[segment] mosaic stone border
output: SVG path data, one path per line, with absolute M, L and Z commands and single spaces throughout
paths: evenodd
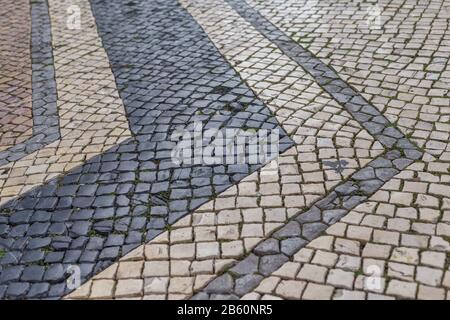
M 57 93 L 54 66 L 51 36 L 51 28 L 48 8 L 48 4 L 46 0 L 35 0 L 30 1 L 31 9 L 31 49 L 32 75 L 32 95 L 33 135 L 25 141 L 0 152 L 0 166 L 4 166 L 10 162 L 18 160 L 31 153 L 40 149 L 44 146 L 57 140 L 60 138 L 59 123 L 57 105 Z
M 168 15 L 163 11 L 169 11 L 182 17 L 176 25 L 169 19 L 158 25 L 155 33 L 163 35 L 172 31 L 185 41 L 184 46 L 191 50 L 191 57 L 179 42 L 160 49 L 143 44 L 147 52 L 139 57 L 141 66 L 128 73 L 129 65 L 119 65 L 111 55 L 112 50 L 119 50 L 119 63 L 131 54 L 109 42 L 128 33 L 107 34 L 102 32 L 102 23 L 120 26 L 116 21 L 110 21 L 106 15 L 108 10 L 95 10 L 96 6 L 111 5 L 92 1 L 93 10 L 105 50 L 93 31 L 89 35 L 94 49 L 107 52 L 134 136 L 103 153 L 94 157 L 60 177 L 54 178 L 8 202 L 0 208 L 0 246 L 9 250 L 0 260 L 0 298 L 14 299 L 33 298 L 60 298 L 71 291 L 65 284 L 70 274 L 67 267 L 79 265 L 82 283 L 136 247 L 160 234 L 170 225 L 263 165 L 176 165 L 171 162 L 171 150 L 177 143 L 169 141 L 171 133 L 194 121 L 204 121 L 206 128 L 280 128 L 280 153 L 292 146 L 292 142 L 263 103 L 243 84 L 237 73 L 226 63 L 201 29 L 185 10 L 176 5 L 176 1 L 165 1 L 157 8 L 154 3 L 141 3 L 145 10 L 158 10 L 151 22 L 145 14 L 149 29 Z M 51 3 L 51 18 L 57 20 L 65 11 L 57 1 Z M 172 65 L 183 56 L 187 61 L 184 69 Z M 91 10 L 86 0 L 79 2 L 87 12 Z M 162 88 L 147 86 L 145 81 L 158 85 Z M 155 57 L 164 60 L 160 65 L 153 61 Z M 141 89 L 138 79 L 145 79 Z M 177 90 L 166 90 L 172 84 Z M 63 58 L 56 55 L 56 62 Z M 146 30 L 142 30 L 142 36 L 146 36 Z M 126 86 L 129 81 L 134 86 Z
M 365 167 L 353 174 L 350 179 L 336 187 L 334 191 L 315 203 L 309 210 L 299 213 L 270 237 L 261 243 L 247 256 L 222 275 L 211 282 L 202 290 L 193 297 L 193 299 L 236 299 L 250 292 L 261 282 L 264 277 L 269 275 L 290 259 L 298 250 L 317 237 L 330 226 L 338 221 L 352 209 L 366 200 L 373 194 L 385 183 L 409 165 L 422 157 L 423 153 L 398 130 L 374 107 L 344 81 L 328 66 L 323 63 L 311 53 L 292 40 L 258 12 L 244 1 L 234 0 L 225 0 L 238 13 L 268 39 L 279 47 L 281 51 L 311 74 L 319 85 L 348 110 L 351 115 L 373 136 L 386 147 L 386 153 L 372 161 Z
M 312 75 L 316 82 L 337 101 L 345 107 L 349 112 L 368 132 L 388 149 L 393 149 L 397 148 L 404 151 L 409 158 L 416 159 L 420 158 L 420 153 L 415 145 L 410 142 L 399 130 L 393 127 L 387 118 L 372 105 L 359 93 L 348 84 L 340 78 L 334 70 L 290 38 L 286 34 L 264 17 L 255 9 L 243 0 L 224 0 L 238 13 L 265 37 L 273 43 L 278 46 L 281 51 L 298 64 L 307 72 Z

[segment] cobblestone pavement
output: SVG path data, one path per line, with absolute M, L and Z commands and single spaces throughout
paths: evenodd
M 32 120 L 31 109 L 32 98 L 31 97 L 31 54 L 30 50 L 31 22 L 30 5 L 27 0 L 13 2 L 7 1 L 1 1 L 2 11 L 2 18 L 0 22 L 0 67 L 2 71 L 2 78 L 0 84 L 0 152 L 9 147 L 24 140 L 31 135 Z
M 274 0 L 24 0 L 2 3 L 0 27 L 0 299 L 437 299 L 450 299 L 450 65 L 450 2 L 446 0 L 417 1 L 413 0 L 356 1 Z M 275 156 L 249 163 L 174 162 L 179 135 L 195 130 L 200 122 L 204 133 L 279 131 L 280 139 Z M 200 148 L 210 145 L 212 137 L 202 138 Z M 252 151 L 244 149 L 247 160 Z

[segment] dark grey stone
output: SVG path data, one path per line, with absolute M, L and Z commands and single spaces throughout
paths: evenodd
M 328 227 L 326 224 L 322 223 L 307 223 L 302 225 L 302 233 L 303 237 L 309 240 L 313 240 L 316 237 Z
M 30 227 L 27 232 L 27 235 L 32 236 L 38 236 L 45 235 L 45 234 L 48 229 L 50 225 L 49 223 L 44 223 L 34 222 Z
M 255 288 L 256 288 L 263 278 L 263 276 L 255 274 L 249 274 L 240 278 L 236 279 L 235 284 L 235 292 L 238 296 L 242 296 L 249 292 Z
M 28 290 L 30 286 L 30 284 L 25 282 L 13 282 L 8 285 L 8 290 L 7 288 L 6 296 L 14 298 L 17 298 L 24 297 Z
M 192 296 L 190 300 L 207 300 L 209 299 L 209 295 L 207 293 L 203 292 L 200 292 L 198 293 L 193 296 Z M 1 299 L 1 295 L 0 297 Z
M 316 222 L 321 220 L 321 214 L 320 210 L 316 207 L 312 207 L 307 211 L 298 215 L 299 216 L 295 219 L 300 223 L 311 222 Z
M 37 263 L 43 260 L 45 253 L 41 250 L 29 250 L 31 251 L 27 251 L 22 255 L 21 262 L 25 264 L 33 263 Z
M 227 273 L 220 276 L 212 281 L 205 287 L 204 291 L 207 293 L 212 294 L 216 293 L 217 294 L 231 293 L 234 287 L 234 281 L 232 277 L 228 274 Z
M 331 225 L 340 220 L 341 217 L 348 213 L 348 210 L 340 209 L 335 209 L 333 210 L 325 210 L 323 213 L 323 220 L 326 224 Z
M 397 174 L 400 172 L 396 169 L 392 168 L 379 168 L 381 169 L 376 169 L 376 177 L 384 182 L 386 182 L 392 178 Z
M 397 159 L 393 160 L 393 163 L 395 167 L 399 170 L 403 170 L 404 169 L 412 163 L 412 160 L 408 159 L 403 159 Z
M 367 122 L 363 123 L 364 128 L 371 134 L 374 135 L 380 134 L 383 130 L 386 127 L 382 124 L 381 124 L 371 121 L 373 122 Z
M 73 235 L 78 236 L 80 236 L 87 235 L 90 229 L 91 225 L 92 224 L 88 221 L 77 221 L 73 223 L 70 229 L 70 231 Z
M 360 191 L 362 191 L 364 193 L 369 195 L 373 193 L 381 187 L 384 183 L 384 181 L 382 180 L 373 179 L 371 180 L 361 181 L 360 184 Z
M 366 167 L 362 169 L 361 169 L 354 174 L 353 173 L 352 179 L 359 180 L 367 180 L 375 178 L 375 176 L 374 169 L 370 167 Z
M 374 168 L 390 168 L 393 166 L 391 161 L 388 160 L 382 157 L 379 157 L 369 163 L 369 167 L 370 166 Z
M 282 239 L 288 237 L 293 237 L 300 236 L 301 234 L 300 226 L 298 222 L 294 221 L 290 221 L 283 227 L 277 231 L 273 234 L 273 237 L 277 239 Z
M 5 285 L 0 285 L 0 299 L 4 299 L 5 294 L 7 289 L 7 286 Z
M 397 140 L 394 138 L 379 134 L 375 136 L 378 141 L 386 147 L 391 148 L 394 146 Z
M 254 253 L 258 255 L 262 255 L 273 254 L 279 253 L 280 251 L 279 241 L 275 239 L 271 238 L 270 238 L 266 240 L 256 246 L 254 250 Z
M 421 158 L 423 153 L 417 150 L 409 149 L 405 149 L 404 152 L 406 157 L 409 159 L 417 160 Z
M 355 185 L 354 185 L 352 181 L 348 181 L 343 184 L 339 185 L 335 188 L 335 192 L 336 192 L 341 195 L 348 195 L 353 193 L 357 191 L 358 189 L 359 188 Z
M 64 275 L 65 271 L 65 270 L 62 264 L 58 263 L 59 264 L 53 264 L 48 267 L 44 275 L 44 281 L 53 282 L 57 282 L 65 279 Z
M 32 284 L 26 296 L 27 298 L 34 299 L 40 298 L 45 296 L 49 289 L 49 284 L 47 283 L 34 283 L 36 284 Z
M 344 208 L 349 210 L 354 208 L 355 207 L 359 204 L 368 199 L 367 198 L 366 196 L 352 196 L 347 199 L 344 200 L 343 205 Z
M 43 277 L 45 271 L 44 267 L 35 265 L 33 266 L 29 266 L 24 269 L 21 278 L 22 281 L 27 282 L 34 282 L 41 281 Z
M 399 130 L 392 127 L 386 127 L 388 128 L 384 129 L 383 134 L 394 138 L 399 139 L 403 137 L 404 136 Z
M 231 272 L 240 275 L 244 275 L 254 273 L 258 271 L 258 266 L 260 258 L 254 254 L 250 254 L 230 269 Z
M 118 257 L 119 253 L 119 247 L 109 247 L 102 250 L 99 257 L 100 260 L 113 260 Z
M 226 300 L 239 300 L 239 297 L 235 295 L 231 294 L 213 294 L 210 296 L 210 300 L 221 300 L 219 301 Z
M 282 254 L 277 254 L 275 255 L 268 255 L 261 257 L 258 270 L 262 275 L 267 276 L 269 275 L 284 264 L 284 263 L 288 261 L 289 259 L 286 255 Z
M 8 282 L 15 281 L 19 280 L 21 275 L 24 268 L 21 266 L 16 266 L 12 267 L 8 267 L 3 269 L 0 274 L 0 284 L 6 283 Z
M 30 240 L 27 246 L 27 249 L 33 250 L 49 246 L 51 242 L 51 238 L 49 237 L 45 237 L 47 238 L 34 238 Z

